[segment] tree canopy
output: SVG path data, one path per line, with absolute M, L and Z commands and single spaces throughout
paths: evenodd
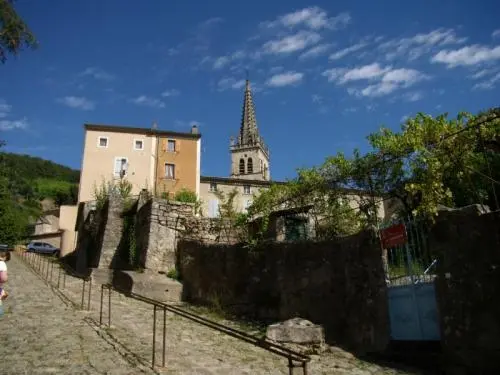
M 432 221 L 440 206 L 459 207 L 475 203 L 486 204 L 493 208 L 499 208 L 500 188 L 500 109 L 492 109 L 476 114 L 460 113 L 453 119 L 446 114 L 434 117 L 421 112 L 404 123 L 399 132 L 384 128 L 367 136 L 371 150 L 363 155 L 356 149 L 350 157 L 341 153 L 328 157 L 321 166 L 299 170 L 296 178 L 284 184 L 275 184 L 255 198 L 248 212 L 252 215 L 269 215 L 271 211 L 286 207 L 312 206 L 311 214 L 317 218 L 317 224 L 322 224 L 324 229 L 320 234 L 328 237 L 348 234 L 364 226 L 380 225 L 378 211 L 381 204 L 390 202 L 399 207 L 395 214 L 401 217 L 417 217 Z
M 17 13 L 13 5 L 14 1 L 12 0 L 0 0 L 0 62 L 5 63 L 8 53 L 15 55 L 19 53 L 19 51 L 26 47 L 33 48 L 37 46 L 37 42 L 35 37 L 26 24 Z
M 41 200 L 51 199 L 57 206 L 76 203 L 78 189 L 79 171 L 42 159 L 29 156 L 6 153 L 0 153 L 0 243 L 14 244 L 25 237 L 30 223 L 34 221 L 42 212 Z

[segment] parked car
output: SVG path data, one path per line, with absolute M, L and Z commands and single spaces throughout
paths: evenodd
M 5 244 L 0 244 L 0 250 L 13 251 L 13 247 L 9 246 Z
M 37 242 L 33 241 L 28 244 L 27 249 L 28 252 L 31 252 L 45 254 L 58 255 L 60 250 L 52 245 L 48 243 L 42 242 Z

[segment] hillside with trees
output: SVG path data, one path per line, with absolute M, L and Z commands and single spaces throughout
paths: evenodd
M 34 221 L 42 212 L 42 202 L 49 202 L 56 207 L 65 204 L 75 204 L 77 200 L 79 175 L 79 171 L 37 157 L 1 152 L 0 157 L 0 243 L 14 244 L 25 236 L 29 227 L 29 223 Z

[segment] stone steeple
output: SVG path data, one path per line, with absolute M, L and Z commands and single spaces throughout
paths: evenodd
M 231 146 L 232 160 L 231 177 L 249 179 L 266 180 L 270 180 L 269 165 L 269 151 L 262 138 L 259 133 L 257 125 L 255 110 L 250 83 L 249 80 L 246 80 L 241 122 L 239 134 L 236 142 L 232 141 Z

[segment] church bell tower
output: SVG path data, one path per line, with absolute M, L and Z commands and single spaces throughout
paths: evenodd
M 239 134 L 236 140 L 232 137 L 230 146 L 231 158 L 231 178 L 254 180 L 262 180 L 266 181 L 270 180 L 270 174 L 269 163 L 270 157 L 268 149 L 259 133 L 255 113 L 255 107 L 253 102 L 252 93 L 249 80 L 246 81 L 241 124 Z

